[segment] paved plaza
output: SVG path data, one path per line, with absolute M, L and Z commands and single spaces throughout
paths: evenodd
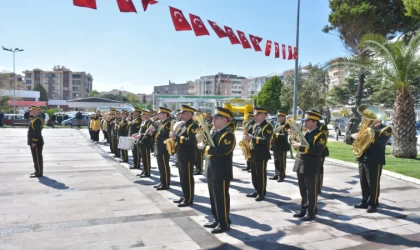
M 0 249 L 141 249 L 300 249 L 420 249 L 420 185 L 383 174 L 381 183 L 380 206 L 378 213 L 368 214 L 362 209 L 354 209 L 353 205 L 360 201 L 360 189 L 357 169 L 353 165 L 330 161 L 326 163 L 323 192 L 318 199 L 318 216 L 314 222 L 303 222 L 291 215 L 299 209 L 300 199 L 296 176 L 292 171 L 293 159 L 287 159 L 287 178 L 282 184 L 268 179 L 266 200 L 258 202 L 244 196 L 253 191 L 250 174 L 241 170 L 246 166 L 239 146 L 234 151 L 234 178 L 230 187 L 232 228 L 224 234 L 213 235 L 202 225 L 210 219 L 209 195 L 205 176 L 195 176 L 195 198 L 192 207 L 178 208 L 172 201 L 181 196 L 177 167 L 171 166 L 171 189 L 157 192 L 152 186 L 159 180 L 156 159 L 152 157 L 152 177 L 143 179 L 136 177 L 140 170 L 130 170 L 128 164 L 116 161 L 109 152 L 109 147 L 101 143 L 89 142 L 87 129 L 44 129 L 44 178 L 28 178 L 34 169 L 29 148 L 26 144 L 27 129 L 0 129 Z M 268 164 L 269 177 L 274 174 L 274 164 L 272 159 Z M 237 138 L 241 138 L 241 132 L 237 132 Z

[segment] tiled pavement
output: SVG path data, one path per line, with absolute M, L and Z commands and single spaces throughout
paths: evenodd
M 140 170 L 129 170 L 127 164 L 118 163 L 108 153 L 109 149 L 101 143 L 97 144 L 89 142 L 87 130 L 63 129 L 44 129 L 44 177 L 39 179 L 27 178 L 34 171 L 29 149 L 26 145 L 26 129 L 0 129 L 0 249 L 201 249 L 420 249 L 420 186 L 387 176 L 382 176 L 380 203 L 380 211 L 374 215 L 351 207 L 361 199 L 357 168 L 335 163 L 327 163 L 325 167 L 324 188 L 319 200 L 319 214 L 315 222 L 303 222 L 291 216 L 299 208 L 300 198 L 295 175 L 292 171 L 293 159 L 288 159 L 287 179 L 282 183 L 268 180 L 268 193 L 265 201 L 258 203 L 244 195 L 252 191 L 250 174 L 242 171 L 244 161 L 239 146 L 234 151 L 234 179 L 230 184 L 232 229 L 226 233 L 214 235 L 202 226 L 210 217 L 208 194 L 206 180 L 203 176 L 195 176 L 196 194 L 193 207 L 180 209 L 172 202 L 181 192 L 176 168 L 172 167 L 172 185 L 169 191 L 156 191 L 151 187 L 158 179 L 157 163 L 152 156 L 152 179 L 139 179 L 135 176 Z M 269 175 L 274 174 L 273 160 L 268 163 Z

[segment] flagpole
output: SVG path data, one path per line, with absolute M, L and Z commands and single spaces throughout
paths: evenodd
M 293 108 L 293 116 L 296 116 L 297 114 L 297 102 L 298 80 L 298 59 L 299 57 L 298 52 L 300 51 L 299 46 L 299 29 L 300 9 L 300 0 L 298 0 L 297 17 L 296 39 L 296 46 L 297 50 L 296 55 L 297 53 L 295 60 L 295 68 L 294 85 L 294 89 Z

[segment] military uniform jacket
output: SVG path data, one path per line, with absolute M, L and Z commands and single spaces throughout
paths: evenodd
M 247 131 L 248 134 L 252 134 L 253 132 L 253 130 L 256 124 L 256 121 L 254 120 L 249 121 L 251 122 L 246 123 L 245 127 Z
M 256 125 L 252 134 L 253 137 L 251 142 L 254 146 L 251 146 L 251 158 L 252 160 L 261 161 L 271 159 L 271 155 L 269 150 L 269 146 L 271 138 L 273 134 L 273 129 L 271 125 L 265 120 L 260 124 Z
M 327 140 L 326 136 L 324 132 L 319 130 L 319 128 L 315 128 L 313 131 L 306 133 L 305 138 L 309 144 L 308 146 L 301 145 L 298 149 L 300 157 L 296 159 L 296 163 L 295 163 L 293 171 L 306 175 L 316 175 L 321 173 L 322 157 L 323 151 L 326 145 L 326 140 Z
M 235 147 L 236 143 L 235 136 L 231 130 L 227 126 L 219 131 L 214 133 L 212 137 L 215 147 L 207 146 L 205 147 L 204 152 L 207 158 L 208 163 L 206 163 L 206 167 L 203 174 L 209 179 L 220 180 L 233 180 L 233 151 Z
M 152 121 L 151 120 L 147 120 L 142 122 L 140 130 L 140 134 L 144 136 L 139 139 L 139 144 L 144 147 L 148 148 L 150 147 L 152 143 L 151 136 L 147 134 L 147 135 L 145 134 L 147 130 L 150 126 L 152 123 Z
M 290 149 L 288 139 L 288 130 L 290 129 L 290 125 L 284 122 L 282 123 L 277 123 L 274 129 L 274 134 L 272 139 L 273 141 L 272 145 L 273 149 L 273 151 L 280 152 L 284 152 L 289 150 Z
M 130 123 L 129 127 L 130 127 L 129 131 L 129 135 L 132 136 L 134 134 L 139 133 L 139 132 L 141 125 L 142 121 L 141 118 L 137 118 L 135 119 Z
M 40 116 L 36 116 L 29 122 L 28 127 L 27 145 L 37 144 L 37 146 L 40 145 L 44 145 L 43 137 L 42 134 L 43 122 L 41 117 Z
M 194 148 L 195 150 L 197 144 L 196 135 L 196 130 L 199 126 L 191 119 L 183 124 L 180 129 L 176 136 L 176 140 L 177 154 L 178 160 L 183 161 L 193 161 L 194 159 Z
M 107 129 L 106 127 L 107 132 L 111 133 L 113 128 L 113 122 L 115 118 L 113 117 L 108 121 L 107 122 Z
M 360 158 L 358 158 L 358 161 L 373 164 L 378 164 L 385 165 L 385 148 L 387 144 L 388 140 L 392 133 L 392 128 L 386 126 L 382 124 L 379 125 L 375 127 L 374 126 L 370 127 L 375 131 L 375 138 L 374 142 L 369 145 L 369 146 Z
M 127 120 L 126 119 L 122 119 L 124 120 L 121 120 L 117 127 L 118 131 L 118 136 L 128 136 L 129 130 L 129 125 Z
M 326 143 L 325 148 L 323 152 L 323 158 L 327 157 L 328 156 L 329 156 L 328 144 L 328 140 L 329 132 L 328 127 L 326 125 L 322 124 L 323 125 L 320 125 L 319 129 L 323 132 L 325 133 L 326 137 Z
M 157 154 L 164 154 L 168 153 L 165 145 L 164 142 L 167 139 L 169 139 L 170 129 L 170 119 L 165 119 L 167 120 L 163 121 L 159 128 L 159 129 L 156 130 L 154 134 L 155 138 Z

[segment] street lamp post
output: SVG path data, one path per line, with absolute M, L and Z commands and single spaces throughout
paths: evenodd
M 298 54 L 295 60 L 294 88 L 293 108 L 293 116 L 296 116 L 297 114 L 297 102 L 298 80 L 298 59 L 299 57 Z M 300 10 L 300 0 L 298 0 L 297 17 L 297 22 L 296 39 L 296 43 L 297 53 L 300 51 L 299 46 L 299 28 Z
M 3 47 L 2 46 L 3 50 L 8 51 L 13 53 L 13 63 L 14 81 L 14 96 L 13 100 L 14 106 L 14 114 L 16 114 L 16 96 L 17 80 L 15 68 L 15 53 L 17 52 L 21 52 L 25 50 L 17 48 L 14 49 L 10 48 L 10 49 Z

